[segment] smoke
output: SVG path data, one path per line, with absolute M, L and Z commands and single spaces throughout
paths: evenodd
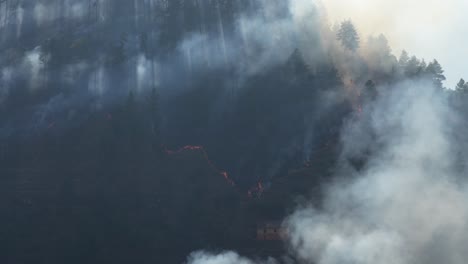
M 223 88 L 227 97 L 232 95 L 231 91 L 242 87 L 243 81 L 254 75 L 263 73 L 276 66 L 285 63 L 294 51 L 299 48 L 308 65 L 313 69 L 328 60 L 327 50 L 329 40 L 324 38 L 326 26 L 314 1 L 297 0 L 291 1 L 253 1 L 251 7 L 245 6 L 234 12 L 233 17 L 226 17 L 221 3 L 200 6 L 211 7 L 201 12 L 211 16 L 210 26 L 204 17 L 199 21 L 201 29 L 192 25 L 170 26 L 145 20 L 143 5 L 138 4 L 136 9 L 122 14 L 128 14 L 127 20 L 120 18 L 113 24 L 102 20 L 121 7 L 106 0 L 92 1 L 68 0 L 63 3 L 59 1 L 46 1 L 17 5 L 24 20 L 17 24 L 18 35 L 5 37 L 5 47 L 19 39 L 23 42 L 32 42 L 21 50 L 11 47 L 12 53 L 5 48 L 2 57 L 14 57 L 2 69 L 7 69 L 14 74 L 2 74 L 4 84 L 12 84 L 2 89 L 0 103 L 4 103 L 13 94 L 11 90 L 26 87 L 32 92 L 54 88 L 58 93 L 65 92 L 75 97 L 86 97 L 90 95 L 102 106 L 124 99 L 130 90 L 143 94 L 153 88 L 157 87 L 163 101 L 169 101 L 178 93 L 184 92 L 213 71 L 225 73 Z M 163 49 L 166 41 L 163 34 L 165 30 L 172 30 L 174 41 L 167 50 Z M 126 21 L 138 17 L 138 29 L 128 25 L 119 27 L 118 21 Z M 106 37 L 95 35 L 97 27 L 102 27 Z M 164 7 L 164 3 L 158 1 L 156 9 Z M 44 100 L 36 103 L 46 106 L 49 100 Z M 145 41 L 142 40 L 141 32 L 145 32 Z
M 45 76 L 41 74 L 41 72 L 44 68 L 44 64 L 41 60 L 41 49 L 40 47 L 36 47 L 35 49 L 26 53 L 24 60 L 24 65 L 29 71 L 30 88 L 33 89 L 38 88 L 39 85 L 43 83 Z
M 33 11 L 34 13 L 34 18 L 37 24 L 40 25 L 46 21 L 53 18 L 53 16 L 47 12 L 48 8 L 43 4 L 41 3 L 37 3 L 34 7 Z
M 347 263 L 463 263 L 468 256 L 465 252 L 468 210 L 466 203 L 468 197 L 464 186 L 458 177 L 453 162 L 455 158 L 450 137 L 451 129 L 456 121 L 452 112 L 447 107 L 443 94 L 432 88 L 427 82 L 401 84 L 396 87 L 387 87 L 385 94 L 376 102 L 365 109 L 363 116 L 351 121 L 343 132 L 344 153 L 343 160 L 364 152 L 370 152 L 367 165 L 361 172 L 356 173 L 343 164 L 342 181 L 333 184 L 327 191 L 323 208 L 305 207 L 298 210 L 285 221 L 290 230 L 290 244 L 294 252 L 302 259 L 320 264 Z
M 73 26 L 71 22 L 94 16 L 97 11 L 99 19 L 104 17 L 109 3 L 105 0 L 94 1 L 92 5 L 82 0 L 68 0 L 63 3 L 55 1 L 40 1 L 36 3 L 18 4 L 17 37 L 29 38 L 32 31 L 44 32 L 43 36 L 38 36 L 39 43 L 35 43 L 36 48 L 25 48 L 24 65 L 30 71 L 30 75 L 15 74 L 15 76 L 29 79 L 29 84 L 35 88 L 42 85 L 48 86 L 43 76 L 53 68 L 43 71 L 48 62 L 47 59 L 62 60 L 63 67 L 74 72 L 75 78 L 67 72 L 58 71 L 53 73 L 52 79 L 63 80 L 70 86 L 74 81 L 76 86 L 83 85 L 78 78 L 88 74 L 88 89 L 103 98 L 110 89 L 106 85 L 115 85 L 100 79 L 114 79 L 120 77 L 110 76 L 113 72 L 103 73 L 104 69 L 94 69 L 90 66 L 96 63 L 97 58 L 103 58 L 112 61 L 122 60 L 129 84 L 139 91 L 144 91 L 156 85 L 162 89 L 165 87 L 184 86 L 203 72 L 222 69 L 233 72 L 237 81 L 267 70 L 272 67 L 285 62 L 294 51 L 299 48 L 304 58 L 312 69 L 328 60 L 329 34 L 325 33 L 327 26 L 320 10 L 313 1 L 298 0 L 290 1 L 255 1 L 255 10 L 240 10 L 231 18 L 222 17 L 218 7 L 218 14 L 211 23 L 215 24 L 208 30 L 189 30 L 190 25 L 183 25 L 182 31 L 175 26 L 173 34 L 178 38 L 172 49 L 161 54 L 156 55 L 161 48 L 155 44 L 164 29 L 152 26 L 151 33 L 146 36 L 151 43 L 152 55 L 142 53 L 138 46 L 141 41 L 138 31 L 148 31 L 148 25 L 141 25 L 137 30 L 126 27 L 120 30 L 116 21 L 115 26 L 108 23 L 97 21 L 103 27 L 108 27 L 111 51 L 106 43 L 94 48 L 97 54 L 92 57 L 80 57 L 79 53 L 88 53 L 87 49 L 92 41 L 101 41 L 98 36 L 87 35 L 81 28 L 66 33 L 55 28 L 55 23 L 65 26 Z M 139 6 L 133 15 L 141 19 L 146 11 Z M 71 43 L 57 44 L 64 40 L 64 33 Z M 202 19 L 200 27 L 205 28 L 207 23 Z M 9 45 L 14 39 L 8 39 L 4 44 Z M 46 54 L 48 48 L 52 49 L 52 54 Z M 59 51 L 51 44 L 60 46 Z M 16 66 L 17 73 L 23 70 Z M 158 3 L 163 9 L 164 3 Z M 118 58 L 107 58 L 112 55 Z M 125 32 L 129 30 L 137 34 Z
M 57 4 L 57 2 L 51 1 L 46 2 L 44 1 L 35 3 L 33 9 L 33 13 L 32 13 L 34 20 L 38 26 L 42 26 L 47 24 L 61 17 L 71 20 L 77 20 L 85 18 L 87 9 L 85 2 L 80 0 L 64 0 L 64 2 Z
M 221 254 L 213 254 L 202 252 L 196 252 L 191 254 L 188 258 L 187 264 L 252 264 L 256 263 L 267 264 L 274 264 L 278 263 L 275 260 L 271 259 L 264 261 L 259 262 L 250 260 L 246 258 L 244 258 L 233 252 L 225 252 Z
M 258 1 L 260 6 L 258 11 L 253 14 L 240 14 L 234 22 L 235 26 L 233 32 L 226 32 L 222 29 L 215 33 L 195 33 L 188 36 L 181 41 L 178 46 L 178 53 L 185 57 L 185 61 L 189 68 L 201 70 L 209 66 L 213 68 L 222 68 L 227 65 L 235 67 L 237 73 L 243 77 L 259 73 L 286 61 L 295 49 L 300 49 L 309 66 L 321 65 L 326 59 L 325 54 L 326 47 L 321 30 L 325 28 L 321 15 L 314 1 L 295 0 L 293 1 Z
M 135 78 L 137 90 L 142 90 L 146 87 L 151 87 L 154 81 L 158 83 L 165 80 L 167 84 L 180 84 L 180 79 L 190 79 L 194 74 L 215 69 L 234 69 L 239 78 L 258 73 L 286 61 L 296 48 L 300 48 L 303 55 L 311 65 L 318 65 L 326 59 L 322 35 L 323 21 L 313 1 L 296 0 L 291 2 L 277 1 L 262 1 L 258 0 L 255 12 L 241 11 L 234 15 L 233 21 L 228 21 L 218 12 L 214 26 L 209 30 L 181 30 L 174 26 L 174 35 L 180 35 L 173 49 L 160 56 L 142 54 L 138 49 L 139 35 L 123 31 L 131 28 L 119 29 L 117 24 L 112 26 L 103 22 L 101 26 L 107 26 L 115 38 L 110 41 L 118 42 L 114 36 L 125 35 L 125 39 L 120 50 L 130 78 Z M 63 26 L 73 25 L 72 21 L 95 15 L 93 12 L 104 13 L 108 2 L 104 0 L 94 1 L 92 6 L 88 6 L 88 2 L 81 0 L 68 0 L 63 3 L 55 1 L 41 1 L 26 5 L 17 4 L 17 27 L 18 37 L 34 30 L 44 31 L 44 35 L 39 38 L 44 43 L 36 43 L 35 46 L 47 46 L 45 39 L 59 41 L 63 32 L 55 30 L 51 23 L 59 23 Z M 31 84 L 36 85 L 45 61 L 40 61 L 41 48 L 28 50 L 24 60 L 31 69 Z M 84 51 L 88 36 L 79 29 L 67 36 L 71 41 L 68 46 L 60 48 L 68 48 L 70 52 L 78 53 Z M 163 29 L 156 27 L 152 33 L 148 35 L 150 40 L 155 42 Z M 79 57 L 72 63 L 91 66 L 92 62 Z M 158 73 L 156 64 L 164 68 L 166 76 L 160 76 L 157 80 L 153 80 Z M 133 15 L 141 18 L 145 11 L 138 7 Z M 89 67 L 74 68 L 82 73 L 88 74 Z M 92 90 L 104 91 L 108 87 L 93 87 Z M 57 60 L 61 56 L 65 59 L 64 53 L 51 58 Z M 146 31 L 145 25 L 135 31 Z M 71 63 L 66 61 L 64 67 L 72 67 Z M 97 46 L 96 52 L 106 53 Z M 157 46 L 150 48 L 157 51 L 162 48 Z M 27 15 L 33 18 L 22 22 Z M 100 53 L 93 58 L 106 56 Z M 11 43 L 14 39 L 9 39 L 6 44 Z M 132 72 L 136 72 L 136 76 L 132 76 Z M 100 19 L 105 14 L 99 14 Z M 159 5 L 164 8 L 162 1 Z M 206 26 L 202 20 L 202 27 Z
M 452 139 L 453 129 L 459 121 L 456 115 L 449 107 L 443 92 L 432 87 L 429 81 L 411 81 L 388 87 L 381 87 L 379 99 L 365 107 L 362 114 L 349 120 L 342 133 L 343 153 L 338 170 L 339 178 L 326 189 L 324 201 L 320 207 L 303 205 L 283 222 L 289 231 L 288 243 L 292 253 L 300 262 L 323 264 L 354 263 L 358 264 L 385 263 L 407 264 L 412 263 L 446 263 L 463 264 L 468 257 L 465 249 L 467 244 L 468 194 L 465 183 L 455 164 L 456 156 Z M 225 255 L 217 256 L 196 253 L 189 258 L 189 263 L 229 263 Z M 367 157 L 367 164 L 358 172 L 348 162 L 355 156 Z M 231 252 L 229 257 L 239 257 Z
M 453 161 L 458 159 L 454 153 L 453 129 L 458 123 L 457 117 L 450 109 L 443 94 L 424 81 L 401 83 L 391 87 L 380 87 L 381 95 L 375 102 L 364 107 L 362 114 L 351 119 L 345 127 L 342 136 L 343 150 L 337 172 L 340 180 L 328 186 L 322 207 L 303 205 L 284 221 L 290 232 L 289 244 L 292 254 L 302 261 L 322 264 L 355 263 L 359 264 L 382 263 L 447 263 L 462 264 L 468 256 L 464 249 L 468 241 L 466 221 L 468 214 L 466 185 Z M 129 36 L 128 42 L 123 41 L 116 57 L 126 57 L 121 70 L 109 69 L 100 64 L 94 67 L 85 58 L 59 69 L 65 84 L 80 86 L 84 83 L 90 93 L 100 98 L 115 91 L 114 86 L 121 78 L 127 81 L 119 85 L 134 85 L 139 92 L 165 81 L 185 81 L 198 71 L 231 67 L 242 77 L 260 73 L 268 68 L 285 62 L 297 47 L 312 70 L 325 62 L 332 56 L 344 71 L 356 71 L 349 74 L 351 79 L 365 71 L 356 63 L 360 58 L 339 53 L 330 55 L 331 50 L 336 48 L 335 37 L 328 27 L 319 7 L 309 0 L 259 0 L 261 15 L 246 12 L 235 19 L 233 28 L 229 28 L 218 13 L 217 30 L 185 33 L 162 61 L 136 51 L 137 36 Z M 323 0 L 331 18 L 338 21 L 350 16 L 364 35 L 383 32 L 396 42 L 392 46 L 413 49 L 442 59 L 457 52 L 456 60 L 463 57 L 457 48 L 446 49 L 446 40 L 457 47 L 465 42 L 459 37 L 465 35 L 458 25 L 464 25 L 458 15 L 466 4 L 456 0 L 442 6 L 440 1 L 391 1 L 344 1 Z M 46 83 L 46 63 L 49 55 L 39 47 L 26 51 L 20 63 L 1 68 L 0 103 L 7 98 L 15 77 L 25 77 L 32 91 Z M 89 16 L 85 2 L 66 0 L 64 15 L 58 5 L 38 2 L 29 12 L 18 6 L 16 35 L 21 35 L 30 13 L 38 26 L 46 27 L 49 23 L 62 17 L 80 19 Z M 391 72 L 396 61 L 391 55 L 386 38 L 372 38 L 363 54 L 369 67 Z M 217 254 L 198 252 L 188 256 L 188 264 L 259 263 L 232 252 Z M 50 125 L 48 117 L 57 114 L 69 103 L 66 96 L 59 94 L 38 106 L 34 118 L 38 127 Z M 96 11 L 97 20 L 105 20 L 108 0 L 99 0 Z M 357 157 L 368 162 L 358 172 L 349 161 Z M 428 16 L 441 22 L 434 28 L 426 15 L 425 8 L 438 11 Z M 449 71 L 459 75 L 452 57 L 447 64 Z M 124 71 L 130 76 L 115 76 Z M 267 260 L 261 263 L 275 263 L 275 260 Z M 449 27 L 449 34 L 440 34 Z M 450 55 L 438 54 L 439 49 Z M 450 38 L 455 31 L 458 38 Z
M 397 53 L 404 49 L 413 54 L 417 53 L 428 61 L 436 57 L 447 70 L 447 87 L 453 88 L 458 80 L 467 74 L 464 63 L 460 58 L 468 58 L 468 52 L 465 46 L 468 34 L 468 29 L 465 25 L 468 21 L 465 11 L 468 7 L 468 2 L 463 0 L 452 0 L 448 1 L 440 0 L 415 0 L 411 1 L 399 0 L 395 1 L 377 0 L 350 0 L 346 1 L 336 0 L 322 0 L 328 14 L 329 19 L 335 23 L 348 19 L 352 20 L 363 35 L 377 35 L 383 32 L 389 39 L 391 45 Z

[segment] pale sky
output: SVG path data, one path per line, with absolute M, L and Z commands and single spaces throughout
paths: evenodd
M 460 78 L 468 79 L 468 0 L 322 0 L 327 10 L 328 16 L 332 22 L 339 22 L 346 19 L 351 19 L 362 34 L 362 39 L 367 39 L 366 35 L 383 33 L 388 38 L 394 52 L 398 56 L 403 48 L 411 54 L 429 61 L 435 58 L 443 65 L 447 79 L 446 86 L 453 88 Z

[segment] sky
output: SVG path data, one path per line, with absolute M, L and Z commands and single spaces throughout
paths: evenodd
M 454 87 L 461 77 L 468 80 L 468 0 L 321 0 L 326 8 L 329 19 L 334 22 L 339 22 L 346 19 L 351 19 L 362 34 L 362 39 L 366 39 L 368 35 L 383 33 L 388 38 L 394 53 L 398 56 L 404 48 L 411 54 L 429 61 L 436 58 L 444 68 L 447 79 L 445 85 L 449 88 Z

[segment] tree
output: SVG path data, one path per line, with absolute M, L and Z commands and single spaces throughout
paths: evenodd
M 458 83 L 455 90 L 458 92 L 468 93 L 468 84 L 462 77 Z
M 368 42 L 368 48 L 372 49 L 372 53 L 379 56 L 383 58 L 387 58 L 391 56 L 392 51 L 389 45 L 388 40 L 383 34 L 381 34 L 377 37 L 372 37 L 374 36 L 369 37 Z
M 337 34 L 337 39 L 340 40 L 343 46 L 344 47 L 354 52 L 359 48 L 359 42 L 360 40 L 356 29 L 352 22 L 349 20 L 342 22 Z
M 306 62 L 305 63 L 302 53 L 298 50 L 300 49 L 295 49 L 295 50 L 290 57 L 286 63 L 289 68 L 292 72 L 293 73 L 299 75 L 303 75 L 309 73 L 309 67 Z
M 404 69 L 407 65 L 410 59 L 410 58 L 408 54 L 405 50 L 403 50 L 399 58 L 399 62 L 398 60 L 400 66 Z
M 117 44 L 112 44 L 112 45 L 109 50 L 107 61 L 110 65 L 123 63 L 127 58 L 126 50 L 127 40 L 127 36 L 126 34 L 122 34 Z
M 423 59 L 420 64 L 419 69 L 420 67 L 420 72 L 423 72 L 427 70 L 427 66 L 428 66 L 424 59 Z
M 404 72 L 407 77 L 415 77 L 420 75 L 424 69 L 422 69 L 421 62 L 417 57 L 413 56 L 407 61 L 407 62 L 404 68 Z
M 393 55 L 387 39 L 383 34 L 380 34 L 378 37 L 370 36 L 367 43 L 365 53 L 366 51 L 366 59 L 369 65 L 370 69 L 377 75 L 374 78 L 380 79 L 378 78 L 388 79 L 392 77 L 397 64 L 397 60 Z
M 433 62 L 429 63 L 426 69 L 426 73 L 428 73 L 431 77 L 433 81 L 436 86 L 442 88 L 443 86 L 442 82 L 446 80 L 446 78 L 444 74 L 443 75 L 444 71 L 441 66 L 438 62 L 437 60 L 433 60 Z

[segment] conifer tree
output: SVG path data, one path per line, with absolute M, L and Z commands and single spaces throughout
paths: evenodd
M 359 48 L 360 42 L 359 36 L 355 27 L 351 21 L 347 19 L 347 21 L 342 22 L 337 34 L 337 38 L 341 41 L 341 43 L 345 48 L 350 50 L 354 52 Z

